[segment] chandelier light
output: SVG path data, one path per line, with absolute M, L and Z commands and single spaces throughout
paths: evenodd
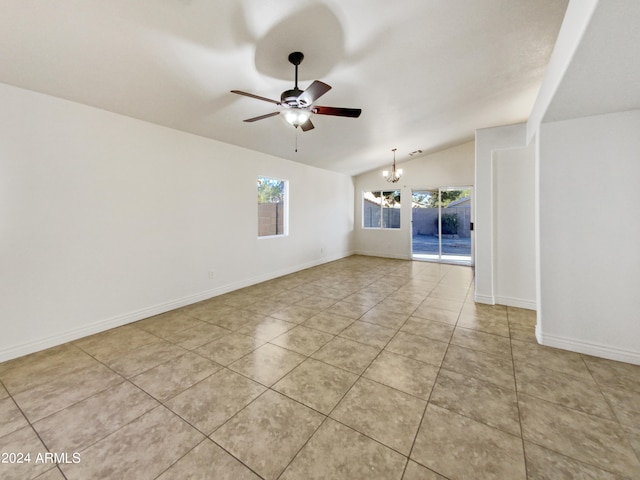
M 403 173 L 403 169 L 397 169 L 396 164 L 395 153 L 397 148 L 392 149 L 393 155 L 393 163 L 391 172 L 385 169 L 382 173 L 383 177 L 389 182 L 394 183 L 398 182 Z

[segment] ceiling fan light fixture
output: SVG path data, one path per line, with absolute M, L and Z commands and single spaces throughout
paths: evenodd
M 308 121 L 312 113 L 310 110 L 301 108 L 293 108 L 289 109 L 284 109 L 281 114 L 287 123 L 295 127 L 302 125 Z

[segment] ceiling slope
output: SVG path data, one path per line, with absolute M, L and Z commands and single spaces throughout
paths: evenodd
M 568 0 L 402 0 L 392 5 L 387 0 L 317 1 L 291 0 L 109 0 L 4 0 L 0 17 L 0 82 L 32 90 L 314 166 L 353 175 L 388 164 L 391 148 L 398 148 L 398 162 L 408 158 L 408 153 L 421 148 L 425 154 L 472 139 L 475 129 L 524 121 L 528 118 L 553 47 Z M 317 78 L 334 87 L 322 97 L 321 105 L 362 108 L 360 119 L 314 115 L 315 129 L 303 133 L 287 124 L 278 116 L 247 124 L 241 120 L 273 112 L 273 105 L 230 93 L 234 88 L 277 100 L 281 92 L 293 87 L 294 71 L 286 56 L 293 51 L 303 51 L 305 58 L 299 69 L 302 90 Z

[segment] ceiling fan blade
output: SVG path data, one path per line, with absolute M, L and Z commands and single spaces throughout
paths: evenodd
M 314 128 L 314 126 L 309 118 L 306 122 L 301 125 L 300 126 L 301 130 L 305 132 Z
M 264 101 L 272 103 L 279 105 L 281 104 L 281 102 L 264 97 L 245 92 L 237 90 L 232 90 L 231 93 L 233 93 Z
M 311 109 L 314 114 L 327 115 L 349 117 L 354 118 L 358 118 L 362 111 L 361 109 L 347 108 L 330 107 L 322 106 L 315 106 Z
M 243 120 L 245 122 L 252 122 L 260 120 L 274 116 L 278 115 L 281 112 L 276 111 L 271 113 L 255 117 Z
M 303 93 L 299 95 L 298 100 L 298 104 L 303 107 L 311 105 L 315 101 L 331 89 L 332 87 L 327 84 L 317 80 L 315 80 Z

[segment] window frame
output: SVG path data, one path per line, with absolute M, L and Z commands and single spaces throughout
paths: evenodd
M 258 207 L 257 238 L 262 239 L 286 237 L 289 235 L 289 180 L 277 177 L 264 175 L 257 175 L 257 181 Z M 276 221 L 276 234 L 267 234 L 261 235 L 261 223 L 260 205 L 268 204 L 270 203 L 276 204 L 281 203 L 282 205 L 282 233 L 277 233 L 278 222 Z M 283 184 L 282 193 L 282 202 L 266 202 L 260 203 L 259 198 L 259 184 L 262 179 L 280 182 Z M 276 208 L 276 218 L 277 220 L 277 206 Z
M 371 230 L 400 230 L 402 226 L 402 217 L 401 208 L 402 194 L 400 189 L 390 190 L 384 190 L 381 189 L 377 190 L 362 190 L 362 216 L 361 221 L 362 229 Z M 367 210 L 366 206 L 366 202 L 378 204 L 367 198 L 367 194 L 375 195 L 377 192 L 380 196 L 378 198 L 383 198 L 389 194 L 393 194 L 399 198 L 397 203 L 399 204 L 398 208 L 385 206 L 383 200 L 380 201 L 378 219 L 378 226 L 366 226 L 365 218 Z M 394 210 L 398 210 L 398 222 L 397 226 L 384 226 L 384 209 Z

